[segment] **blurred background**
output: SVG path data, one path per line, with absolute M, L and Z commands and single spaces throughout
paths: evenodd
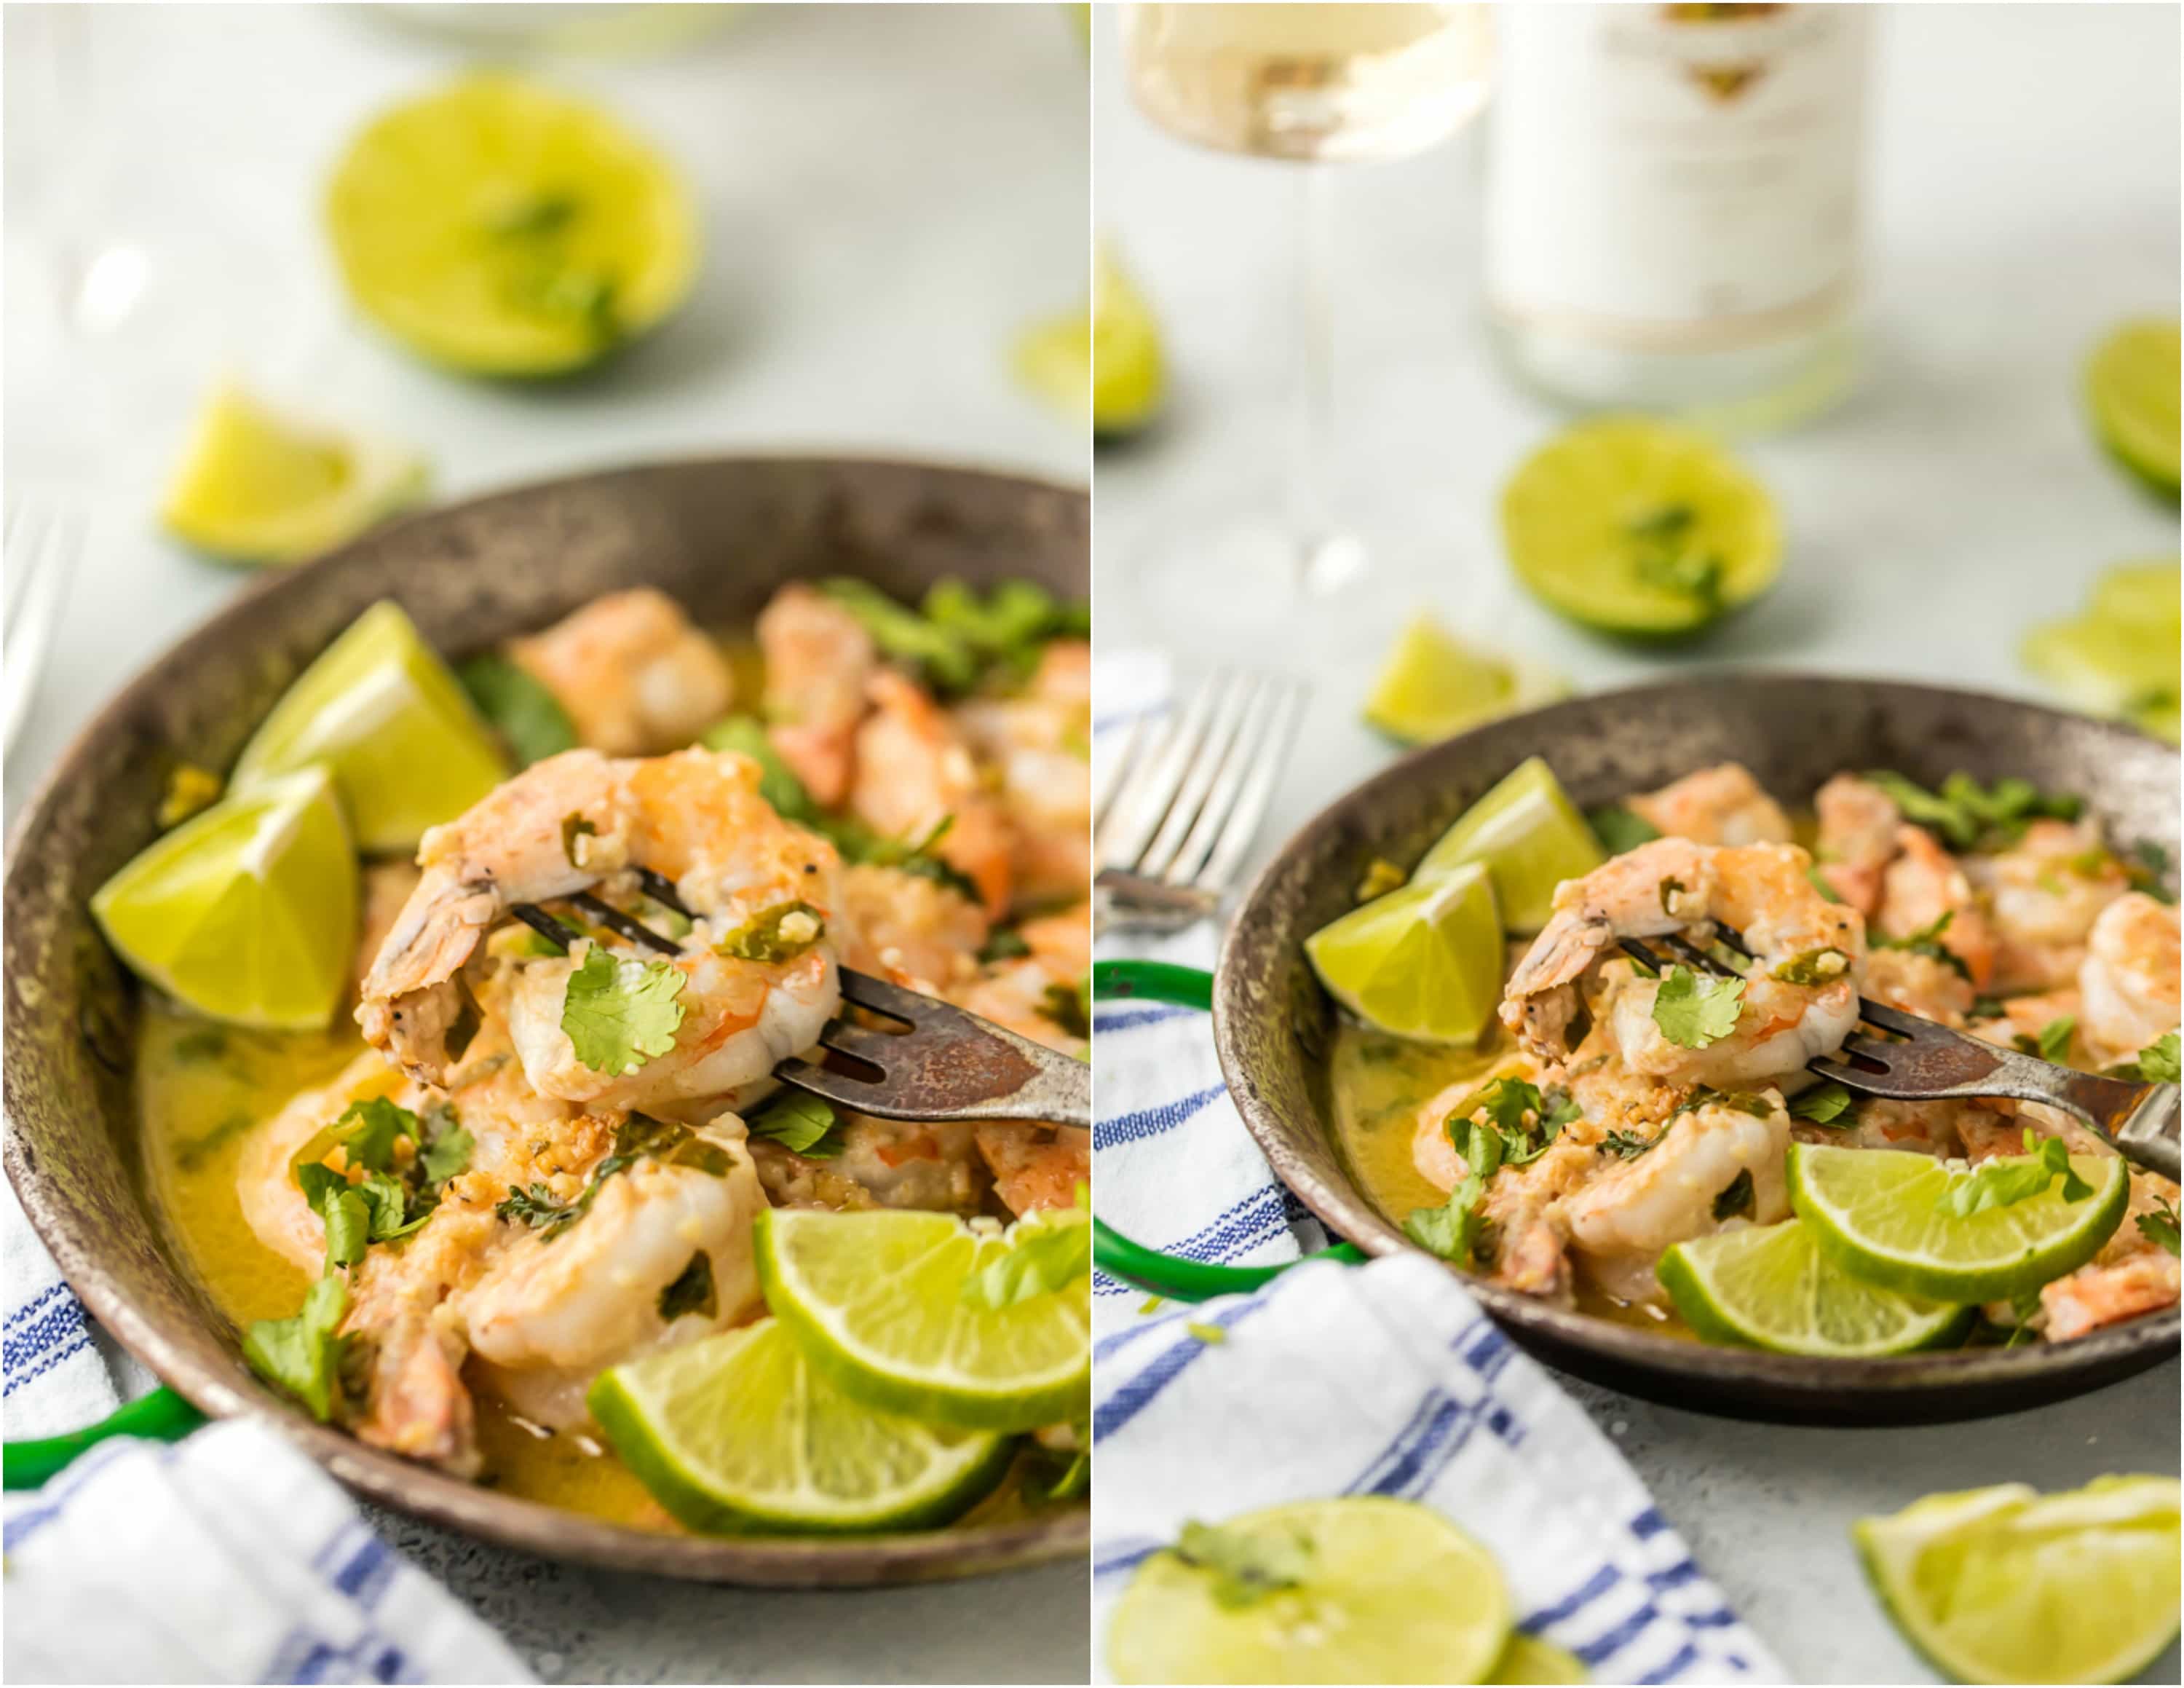
M 888 455 L 964 462 L 1083 484 L 1089 468 L 1083 410 L 1026 381 L 1018 353 L 1032 326 L 1084 310 L 1088 265 L 1088 84 L 1080 16 L 1045 3 L 1002 6 L 8 6 L 5 10 L 5 476 L 9 685 L 42 668 L 8 754 L 5 796 L 11 818 L 66 740 L 130 674 L 269 568 L 420 497 L 439 500 L 578 470 L 735 450 Z M 1061 1564 L 1009 1579 L 1000 1624 L 989 1581 L 831 1596 L 705 1588 L 535 1561 L 387 1514 L 373 1517 L 381 1535 L 464 1599 L 547 1680 L 1083 1681 L 1085 1569 Z M 419 232 L 462 210 L 462 162 L 499 124 L 599 189 L 591 205 L 511 204 L 496 235 L 544 264 L 543 298 L 568 331 L 510 339 L 484 289 Z M 593 270 L 646 274 L 664 275 L 657 292 L 568 289 Z M 488 98 L 448 91 L 483 64 L 537 91 Z

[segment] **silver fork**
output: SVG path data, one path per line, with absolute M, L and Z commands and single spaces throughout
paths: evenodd
M 1106 790 L 1095 808 L 1095 925 L 1174 931 L 1210 916 L 1233 881 L 1268 806 L 1310 692 L 1307 684 L 1292 678 L 1223 668 L 1203 679 L 1178 709 L 1133 723 Z
M 11 750 L 27 716 L 48 654 L 67 584 L 81 556 L 86 519 L 70 506 L 41 500 L 9 507 L 5 517 L 4 537 L 0 537 L 0 573 L 5 582 L 4 619 L 0 619 L 0 747 Z
M 2174 1181 L 2179 1177 L 2179 1086 L 2087 1074 L 1981 1040 L 1860 997 L 1859 1019 L 1886 1038 L 1854 1031 L 1843 1041 L 1839 1057 L 1819 1056 L 1807 1064 L 1807 1070 L 1863 1095 L 1911 1101 L 2000 1097 L 2046 1104 L 2074 1115 L 2126 1158 Z M 1718 976 L 1744 976 L 1681 936 L 1670 936 L 1663 942 L 1681 961 Z M 1624 951 L 1653 970 L 1661 968 L 1662 958 L 1635 940 L 1623 940 Z M 1725 945 L 1750 959 L 1741 936 L 1719 928 Z

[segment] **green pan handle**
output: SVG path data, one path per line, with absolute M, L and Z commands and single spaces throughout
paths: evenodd
M 1162 1298 L 1190 1303 L 1255 1290 L 1301 1260 L 1258 1266 L 1229 1266 L 1206 1263 L 1157 1251 L 1133 1242 L 1096 1218 L 1094 1223 L 1094 1253 L 1096 1264 L 1111 1277 Z M 1093 970 L 1093 992 L 1095 1001 L 1138 998 L 1210 1011 L 1214 976 L 1201 970 L 1163 963 L 1124 960 L 1096 963 Z M 1359 1263 L 1367 1257 L 1351 1244 L 1341 1243 L 1303 1258 Z
M 0 1465 L 4 1465 L 4 1489 L 11 1490 L 40 1488 L 88 1448 L 114 1437 L 131 1436 L 171 1441 L 180 1439 L 205 1423 L 204 1417 L 179 1395 L 164 1386 L 125 1405 L 102 1421 L 81 1430 L 44 1439 L 7 1442 L 0 1452 Z

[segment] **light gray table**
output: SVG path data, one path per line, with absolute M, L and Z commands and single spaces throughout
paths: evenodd
M 1084 479 L 1084 439 L 1013 387 L 1006 355 L 1019 326 L 1082 299 L 1087 266 L 1084 59 L 1058 7 L 729 7 L 724 28 L 665 59 L 550 64 L 547 73 L 600 94 L 667 148 L 690 179 L 704 210 L 709 258 L 695 298 L 672 325 L 591 381 L 536 389 L 458 381 L 423 368 L 348 317 L 317 230 L 321 184 L 344 139 L 378 106 L 450 72 L 459 56 L 353 7 L 113 7 L 89 17 L 92 95 L 59 111 L 43 97 L 36 18 L 7 10 L 7 469 L 10 499 L 34 485 L 80 487 L 94 523 L 34 718 L 5 774 L 9 813 L 76 726 L 130 672 L 238 590 L 237 576 L 191 559 L 155 534 L 150 516 L 195 405 L 223 367 L 338 422 L 376 428 L 427 449 L 449 496 L 584 467 L 739 447 L 911 454 Z M 549 1679 L 619 1681 L 1083 1681 L 1086 1573 L 1071 1565 L 983 1582 L 873 1593 L 790 1595 L 690 1587 L 552 1566 L 389 1518 L 389 1536 L 476 1606 Z M 66 333 L 53 310 L 53 237 L 73 229 L 136 247 L 149 262 L 142 302 L 110 331 Z
M 1748 448 L 1785 511 L 1790 553 L 1776 593 L 1700 651 L 1654 656 L 1590 640 L 1518 590 L 1502 564 L 1492 515 L 1501 481 L 1558 418 L 1500 376 L 1479 327 L 1476 137 L 1412 161 L 1335 172 L 1333 198 L 1337 403 L 1349 506 L 1406 536 L 1347 637 L 1323 617 L 1300 614 L 1289 646 L 1240 653 L 1311 675 L 1318 692 L 1261 845 L 1262 856 L 1325 802 L 1387 762 L 1390 751 L 1357 722 L 1357 708 L 1394 628 L 1425 606 L 1482 643 L 1528 651 L 1589 688 L 1643 679 L 1684 665 L 1752 662 L 1942 680 L 2037 696 L 2012 655 L 2026 625 L 2072 607 L 2098 567 L 2132 556 L 2176 552 L 2179 528 L 2096 455 L 2075 405 L 2079 361 L 2107 324 L 2131 312 L 2176 310 L 2179 286 L 2178 18 L 2172 8 L 1894 7 L 1880 30 L 1869 245 L 1870 377 L 1853 402 L 1814 428 Z M 1933 1491 L 2018 1478 L 2054 1488 L 2107 1471 L 2177 1471 L 2179 1369 L 2174 1365 L 2072 1404 L 2007 1419 L 1918 1430 L 1835 1432 L 1734 1424 L 1576 1386 L 1733 1600 L 1801 1680 L 1867 1683 L 1928 1680 L 1864 1592 L 1845 1534 L 1850 1519 Z M 1294 208 L 1284 166 L 1195 151 L 1154 129 L 1127 104 L 1111 18 L 1095 36 L 1095 206 L 1165 322 L 1177 386 L 1172 415 L 1151 438 L 1098 458 L 1095 568 L 1101 646 L 1158 645 L 1201 662 L 1224 646 L 1220 625 L 1164 626 L 1147 612 L 1134 572 L 1164 536 L 1228 500 L 1273 496 L 1285 422 L 1287 217 Z M 2148 1680 L 2176 1680 L 2174 1650 Z

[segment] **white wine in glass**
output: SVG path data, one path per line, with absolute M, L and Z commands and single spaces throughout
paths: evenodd
M 1145 561 L 1139 573 L 1164 620 L 1295 608 L 1300 594 L 1322 600 L 1352 587 L 1369 568 L 1369 547 L 1330 514 L 1329 308 L 1320 184 L 1323 164 L 1393 160 L 1443 143 L 1477 114 L 1486 95 L 1492 57 L 1490 7 L 1475 4 L 1309 4 L 1145 3 L 1123 7 L 1123 42 L 1130 90 L 1138 107 L 1169 133 L 1205 147 L 1295 162 L 1300 196 L 1295 265 L 1297 372 L 1286 513 L 1240 513 L 1206 532 L 1178 535 L 1170 555 Z

